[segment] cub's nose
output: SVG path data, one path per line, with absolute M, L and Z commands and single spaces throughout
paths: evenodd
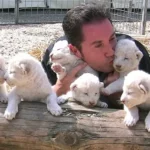
M 89 102 L 90 105 L 93 106 L 96 104 L 93 102 Z
M 120 101 L 124 104 L 125 102 L 125 100 Z
M 122 98 L 120 99 L 121 103 L 125 104 L 126 100 L 125 98 Z
M 121 69 L 121 65 L 116 65 L 117 70 L 118 69 Z

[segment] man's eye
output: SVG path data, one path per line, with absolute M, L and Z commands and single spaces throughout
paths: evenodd
M 102 47 L 102 44 L 99 44 L 95 45 L 95 48 L 98 48 Z
M 112 41 L 116 39 L 117 38 L 113 37 L 109 40 Z

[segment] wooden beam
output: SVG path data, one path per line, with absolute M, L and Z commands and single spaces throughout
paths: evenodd
M 141 112 L 140 120 L 136 126 L 131 128 L 126 127 L 123 123 L 123 120 L 125 113 L 123 110 L 108 109 L 97 108 L 89 109 L 77 104 L 70 102 L 67 104 L 62 105 L 64 111 L 62 116 L 56 117 L 51 115 L 47 110 L 45 104 L 39 103 L 34 103 L 22 102 L 19 106 L 19 112 L 14 120 L 10 121 L 6 120 L 3 116 L 4 111 L 6 107 L 5 103 L 0 105 L 0 150 L 102 150 L 100 149 L 107 150 L 150 150 L 150 134 L 145 129 L 144 123 L 144 119 L 147 113 L 145 112 Z

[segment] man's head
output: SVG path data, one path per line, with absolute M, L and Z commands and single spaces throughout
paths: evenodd
M 74 8 L 67 12 L 63 22 L 63 27 L 64 31 L 69 43 L 70 43 L 70 48 L 75 55 L 81 58 L 89 64 L 92 68 L 98 70 L 96 71 L 109 72 L 113 70 L 113 64 L 114 50 L 116 43 L 116 39 L 114 31 L 114 29 L 111 23 L 110 14 L 107 8 L 102 5 L 97 4 L 93 4 L 89 3 L 91 4 L 83 5 Z

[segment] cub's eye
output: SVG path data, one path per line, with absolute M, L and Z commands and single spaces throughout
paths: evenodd
M 133 94 L 133 92 L 128 92 L 128 96 L 129 95 Z
M 57 51 L 61 50 L 61 48 L 58 48 Z
M 8 73 L 12 74 L 15 74 L 15 71 L 11 71 Z
M 85 93 L 83 94 L 88 96 L 88 93 Z
M 126 58 L 125 56 L 124 60 L 128 60 L 127 56 Z
M 98 93 L 95 93 L 96 96 Z

